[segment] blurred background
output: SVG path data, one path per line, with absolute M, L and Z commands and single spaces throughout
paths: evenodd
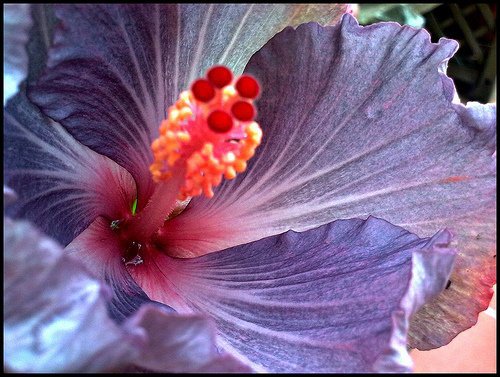
M 460 46 L 459 50 L 449 62 L 447 74 L 454 80 L 460 100 L 464 103 L 470 101 L 477 101 L 483 103 L 496 103 L 496 3 L 473 4 L 356 4 L 354 12 L 360 24 L 365 25 L 382 21 L 393 21 L 415 27 L 428 29 L 432 42 L 437 42 L 442 37 L 458 40 Z M 414 350 L 410 352 L 415 364 L 415 372 L 468 373 L 496 373 L 496 287 L 489 309 L 479 315 L 478 323 L 470 329 L 459 334 L 450 344 L 432 351 L 422 351 Z

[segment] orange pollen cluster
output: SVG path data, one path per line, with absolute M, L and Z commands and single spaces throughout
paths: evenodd
M 261 143 L 262 132 L 258 124 L 254 121 L 255 111 L 253 101 L 259 94 L 259 85 L 253 77 L 245 75 L 235 79 L 228 68 L 216 65 L 207 72 L 207 79 L 198 79 L 191 85 L 191 90 L 182 92 L 177 102 L 168 109 L 168 119 L 162 121 L 159 129 L 160 135 L 151 145 L 155 162 L 149 167 L 155 182 L 167 181 L 172 177 L 175 169 L 183 169 L 185 173 L 184 182 L 178 196 L 179 201 L 202 194 L 210 198 L 214 195 L 213 188 L 221 183 L 223 175 L 226 179 L 232 179 L 245 170 L 249 159 L 253 156 L 257 147 Z

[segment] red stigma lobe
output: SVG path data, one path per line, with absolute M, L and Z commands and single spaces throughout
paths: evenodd
M 208 80 L 200 79 L 195 81 L 191 87 L 192 92 L 194 97 L 199 101 L 204 102 L 208 102 L 212 100 L 215 96 L 215 91 L 211 84 Z
M 260 89 L 259 85 L 256 80 L 252 77 L 247 75 L 242 75 L 239 79 L 236 84 L 236 89 L 241 97 L 253 99 L 257 97 L 259 94 Z
M 231 83 L 233 77 L 231 71 L 227 67 L 221 66 L 217 66 L 210 69 L 207 74 L 208 79 L 212 85 L 219 89 Z
M 207 120 L 207 124 L 212 131 L 219 133 L 226 133 L 232 128 L 233 124 L 233 120 L 231 116 L 224 111 L 218 110 L 214 110 L 209 116 Z
M 231 112 L 235 118 L 241 121 L 249 121 L 253 120 L 255 113 L 254 107 L 249 103 L 244 101 L 239 101 L 235 103 L 234 103 L 231 109 Z

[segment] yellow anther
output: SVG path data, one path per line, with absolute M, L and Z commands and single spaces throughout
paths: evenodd
M 234 163 L 233 165 L 235 170 L 239 173 L 243 172 L 246 168 L 247 165 L 245 161 L 241 159 L 237 159 Z
M 237 92 L 234 86 L 233 85 L 229 85 L 225 87 L 224 87 L 222 91 L 223 97 L 225 100 L 233 98 L 237 96 Z
M 223 156 L 222 161 L 225 163 L 229 164 L 234 162 L 236 158 L 236 157 L 233 152 L 229 152 Z
M 190 141 L 191 140 L 191 136 L 188 133 L 184 132 L 180 132 L 177 134 L 178 140 L 179 140 L 184 143 L 186 143 Z
M 157 152 L 160 148 L 161 147 L 160 142 L 161 138 L 157 138 L 159 139 L 155 139 L 152 144 L 151 147 L 153 151 L 153 152 Z
M 199 152 L 195 152 L 188 161 L 191 160 L 196 166 L 197 167 L 202 165 L 204 161 L 204 160 L 200 153 Z
M 233 179 L 237 176 L 237 172 L 236 171 L 232 166 L 228 166 L 225 171 L 224 173 L 224 177 L 229 180 Z
M 175 132 L 169 130 L 165 133 L 165 137 L 168 142 L 172 141 L 176 139 L 176 133 L 173 133 Z
M 185 91 L 181 92 L 179 97 L 180 97 L 177 103 L 181 106 L 180 107 L 188 106 L 190 105 L 192 101 L 192 97 L 189 91 Z
M 169 124 L 167 120 L 163 120 L 161 124 L 159 129 L 160 133 L 161 134 L 165 133 L 168 129 L 169 128 Z
M 174 108 L 172 109 L 171 109 L 169 113 L 168 120 L 171 124 L 175 124 L 177 122 L 179 115 L 179 110 L 178 110 Z
M 255 152 L 255 150 L 253 146 L 246 145 L 240 150 L 239 157 L 242 159 L 247 160 L 251 158 L 254 154 Z
M 256 122 L 252 122 L 247 126 L 246 131 L 252 134 L 262 134 L 262 132 L 259 126 Z
M 180 109 L 179 119 L 182 121 L 183 121 L 191 117 L 193 114 L 192 110 L 188 107 L 187 106 Z
M 175 153 L 171 153 L 168 157 L 167 163 L 169 164 L 167 165 L 173 166 L 180 156 L 179 154 Z
M 213 153 L 213 144 L 211 143 L 205 143 L 202 149 L 201 153 L 206 156 L 211 156 Z
M 214 193 L 213 193 L 211 184 L 208 182 L 204 182 L 203 185 L 203 191 L 204 195 L 208 197 L 209 198 L 213 197 Z

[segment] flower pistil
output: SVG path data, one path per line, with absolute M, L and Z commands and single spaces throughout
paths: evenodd
M 259 126 L 254 120 L 256 113 L 253 101 L 259 94 L 259 85 L 253 77 L 244 75 L 234 79 L 230 70 L 223 66 L 215 66 L 208 71 L 206 77 L 195 81 L 189 90 L 181 93 L 178 101 L 168 109 L 168 118 L 163 121 L 160 127 L 160 135 L 151 145 L 155 161 L 150 167 L 153 178 L 156 182 L 167 181 L 173 177 L 173 169 L 185 169 L 185 179 L 178 196 L 180 201 L 203 194 L 210 199 L 214 195 L 212 188 L 221 183 L 223 175 L 226 179 L 232 179 L 245 170 L 247 160 L 253 156 L 256 148 L 261 142 L 262 132 Z
M 143 263 L 142 254 L 151 248 L 162 249 L 162 227 L 165 221 L 178 214 L 179 207 L 184 208 L 189 198 L 203 194 L 209 198 L 214 196 L 213 188 L 221 183 L 223 177 L 231 180 L 246 169 L 247 161 L 254 155 L 256 147 L 261 143 L 262 133 L 260 127 L 254 120 L 256 112 L 253 102 L 259 95 L 259 85 L 253 77 L 246 75 L 235 78 L 230 70 L 223 66 L 215 66 L 208 71 L 206 77 L 197 80 L 192 84 L 190 89 L 181 93 L 177 102 L 168 108 L 168 118 L 162 121 L 159 130 L 160 136 L 152 142 L 151 146 L 155 160 L 150 167 L 153 179 L 157 184 L 153 193 L 144 207 L 137 211 L 137 200 L 131 205 L 131 212 L 125 218 L 111 221 L 110 226 L 117 235 L 123 251 L 122 260 L 127 266 L 136 266 Z

